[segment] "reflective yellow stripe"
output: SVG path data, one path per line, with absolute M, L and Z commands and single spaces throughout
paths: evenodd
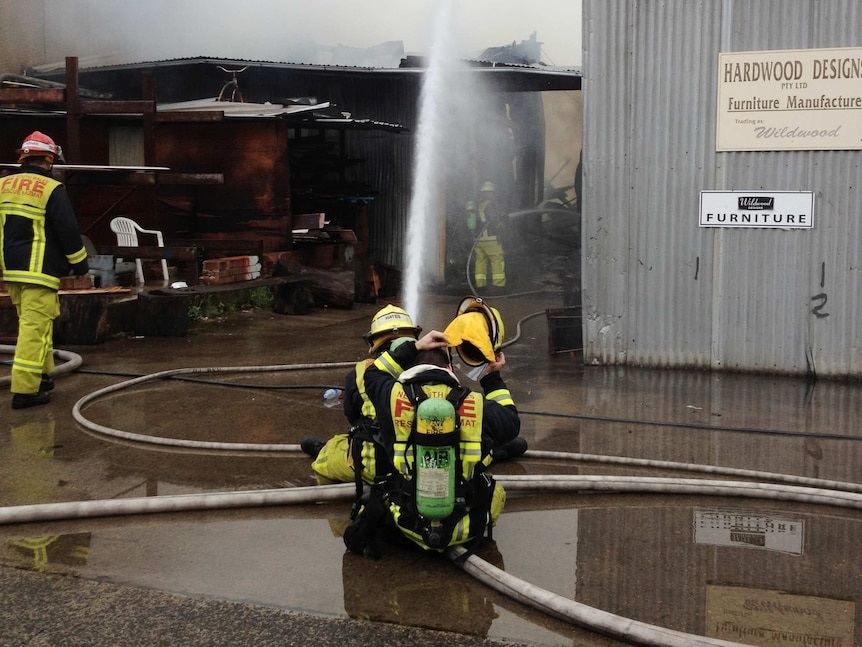
M 29 361 L 21 358 L 13 359 L 13 368 L 19 370 L 32 373 L 42 373 L 43 363 L 41 362 Z
M 5 269 L 3 275 L 3 281 L 10 282 L 25 283 L 39 285 L 55 290 L 59 289 L 60 282 L 59 278 L 44 274 L 21 270 L 11 270 Z
M 393 458 L 393 463 L 400 473 L 405 475 L 409 475 L 412 463 L 412 453 L 407 453 L 407 443 L 403 441 L 395 441 L 393 448 L 394 455 Z
M 18 200 L 10 199 L 4 203 L 8 206 L 5 210 L 7 214 L 35 220 L 40 218 L 44 219 L 45 214 L 45 210 L 28 204 L 21 204 L 16 201 Z
M 358 391 L 362 400 L 361 414 L 364 417 L 372 420 L 376 418 L 376 410 L 366 391 L 365 380 L 365 374 L 368 367 L 373 362 L 370 360 L 363 360 L 356 364 L 356 382 Z
M 33 272 L 40 272 L 43 267 L 44 260 L 47 242 L 45 224 L 45 218 L 34 218 L 33 237 L 33 242 L 32 244 L 29 271 Z
M 486 398 L 499 404 L 505 406 L 514 406 L 514 401 L 508 389 L 499 389 L 486 394 Z
M 384 353 L 374 361 L 374 365 L 380 370 L 394 377 L 398 377 L 403 372 L 403 368 L 396 362 L 392 358 L 388 351 Z
M 73 265 L 79 263 L 87 258 L 87 254 L 86 250 L 83 246 L 82 248 L 73 254 L 67 256 L 69 263 Z

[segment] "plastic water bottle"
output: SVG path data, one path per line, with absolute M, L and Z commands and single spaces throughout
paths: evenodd
M 340 400 L 342 396 L 342 389 L 330 388 L 324 392 L 323 397 L 324 405 L 328 408 L 332 408 L 337 406 L 340 404 Z

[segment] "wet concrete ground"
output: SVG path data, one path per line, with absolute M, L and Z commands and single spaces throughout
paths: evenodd
M 630 644 L 547 615 L 486 586 L 442 558 L 393 547 L 377 562 L 346 553 L 341 538 L 349 503 L 318 503 L 0 525 L 0 579 L 7 599 L 0 615 L 0 645 L 256 644 L 446 644 L 613 645 Z M 322 391 L 343 382 L 344 364 L 365 356 L 361 336 L 378 306 L 358 304 L 352 311 L 315 308 L 309 315 L 290 317 L 258 310 L 193 325 L 187 338 L 116 338 L 95 346 L 64 347 L 84 358 L 79 371 L 57 377 L 52 403 L 17 412 L 0 396 L 0 507 L 214 492 L 251 492 L 316 484 L 308 458 L 299 452 L 245 452 L 168 447 L 119 439 L 92 430 L 72 417 L 73 405 L 86 395 L 132 377 L 180 368 L 276 366 L 278 370 L 225 371 L 146 381 L 99 397 L 82 408 L 84 420 L 111 429 L 166 438 L 228 443 L 297 444 L 306 435 L 329 436 L 346 428 L 340 410 L 323 406 Z M 681 492 L 671 484 L 667 491 L 647 493 L 587 491 L 529 493 L 510 488 L 506 511 L 480 557 L 525 581 L 577 602 L 656 626 L 748 644 L 861 644 L 862 560 L 859 549 L 862 514 L 850 507 Z M 522 414 L 522 433 L 533 450 L 578 453 L 581 461 L 555 455 L 496 465 L 499 475 L 621 475 L 742 480 L 737 476 L 587 460 L 582 455 L 625 457 L 777 473 L 862 484 L 860 384 L 734 374 L 583 366 L 579 353 L 549 355 L 547 309 L 562 307 L 558 293 L 533 293 L 489 302 L 499 308 L 507 325 L 506 378 Z M 432 297 L 420 324 L 441 329 L 454 313 L 461 294 Z

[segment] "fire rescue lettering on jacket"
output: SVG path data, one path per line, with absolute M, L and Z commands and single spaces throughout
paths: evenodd
M 475 426 L 477 415 L 475 402 L 470 398 L 466 398 L 462 404 L 458 412 L 462 426 L 466 425 Z M 397 397 L 394 404 L 393 411 L 393 415 L 396 420 L 401 418 L 405 412 L 411 412 L 414 408 L 407 397 Z M 430 396 L 433 397 L 441 397 L 441 395 Z M 401 396 L 404 394 L 397 394 Z
M 0 187 L 0 191 L 42 198 L 45 188 L 49 180 L 42 178 L 36 178 L 23 174 L 15 174 L 4 179 Z

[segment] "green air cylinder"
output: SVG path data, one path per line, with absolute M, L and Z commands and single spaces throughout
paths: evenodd
M 421 515 L 433 521 L 439 521 L 449 516 L 454 508 L 456 462 L 456 445 L 459 441 L 459 435 L 455 428 L 456 413 L 452 404 L 443 398 L 430 398 L 420 403 L 416 411 L 415 460 L 415 477 L 416 481 L 415 494 L 417 510 Z
M 467 201 L 467 220 L 466 218 L 467 229 L 471 232 L 475 232 L 477 225 L 477 212 L 475 203 L 472 201 Z

